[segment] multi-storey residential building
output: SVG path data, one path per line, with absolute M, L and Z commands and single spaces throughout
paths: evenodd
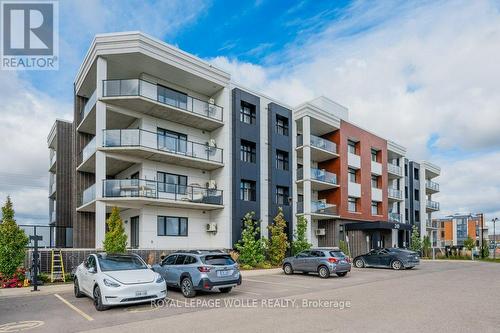
M 56 120 L 50 131 L 47 140 L 49 151 L 49 225 L 56 228 L 51 228 L 53 232 L 50 243 L 58 247 L 72 247 L 72 235 L 73 213 L 71 207 L 72 181 L 73 172 L 72 165 L 72 123 L 64 120 Z
M 483 242 L 488 242 L 489 237 L 488 234 L 488 227 L 485 222 L 483 213 L 471 214 L 457 214 L 459 213 L 439 219 L 433 219 L 433 223 L 438 227 L 438 247 L 455 246 L 463 246 L 465 240 L 469 237 L 476 241 L 476 246 L 481 246 Z
M 438 238 L 437 225 L 432 222 L 432 214 L 440 210 L 439 202 L 433 200 L 433 194 L 439 193 L 439 184 L 433 180 L 440 175 L 440 168 L 432 163 L 425 161 L 418 163 L 411 160 L 405 159 L 404 167 L 405 179 L 405 197 L 406 221 L 412 225 L 416 225 L 422 238 L 426 235 L 430 238 L 433 247 L 438 246 L 437 241 Z
M 346 108 L 322 96 L 293 108 L 261 93 L 253 91 L 231 81 L 230 75 L 206 62 L 158 40 L 136 32 L 98 35 L 94 40 L 75 79 L 75 101 L 72 156 L 73 182 L 71 197 L 75 247 L 101 247 L 106 228 L 105 221 L 112 207 L 120 207 L 130 247 L 143 249 L 232 248 L 241 237 L 242 219 L 247 212 L 254 212 L 263 236 L 267 236 L 267 227 L 281 207 L 288 222 L 287 232 L 291 238 L 297 216 L 305 216 L 309 222 L 308 238 L 315 245 L 338 245 L 340 240 L 348 240 L 354 254 L 384 246 L 407 246 L 410 227 L 405 216 L 406 203 L 403 197 L 405 148 L 362 129 L 349 122 Z

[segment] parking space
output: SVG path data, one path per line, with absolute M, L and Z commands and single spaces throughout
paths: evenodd
M 205 311 L 226 311 L 231 314 L 234 309 L 220 309 L 232 304 L 236 300 L 244 305 L 243 301 L 273 299 L 305 299 L 321 297 L 355 294 L 359 289 L 371 290 L 381 293 L 380 283 L 392 284 L 400 289 L 404 284 L 428 278 L 420 275 L 433 276 L 443 274 L 453 275 L 457 273 L 464 274 L 471 264 L 425 262 L 414 270 L 395 271 L 386 269 L 355 269 L 345 277 L 332 276 L 328 279 L 322 279 L 313 274 L 296 274 L 288 276 L 281 273 L 245 277 L 241 286 L 235 288 L 229 293 L 208 292 L 200 293 L 193 299 L 185 299 L 178 290 L 168 290 L 168 302 L 153 306 L 149 304 L 115 307 L 103 312 L 96 311 L 90 298 L 75 298 L 72 291 L 68 290 L 48 295 L 33 295 L 7 298 L 0 301 L 0 333 L 8 331 L 9 326 L 2 328 L 2 325 L 16 323 L 27 326 L 26 331 L 35 332 L 70 332 L 110 327 L 118 325 L 131 325 L 135 323 L 165 318 L 166 322 L 180 315 L 192 314 L 193 319 Z M 36 323 L 21 323 L 33 320 Z M 473 268 L 481 266 L 485 264 L 476 264 Z M 392 290 L 383 290 L 385 294 Z M 220 302 L 218 307 L 215 302 Z

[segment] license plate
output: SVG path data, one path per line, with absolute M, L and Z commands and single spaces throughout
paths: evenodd
M 341 260 L 340 263 L 345 264 L 348 262 L 345 260 Z
M 136 291 L 135 294 L 136 297 L 142 296 L 146 296 L 147 295 L 147 291 Z
M 230 276 L 232 272 L 232 270 L 219 270 L 221 271 L 217 271 L 217 276 L 219 277 L 223 277 Z

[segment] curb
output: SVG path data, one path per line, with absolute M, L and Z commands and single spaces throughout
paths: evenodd
M 262 269 L 248 270 L 244 270 L 240 271 L 241 274 L 243 278 L 247 277 L 263 275 L 272 275 L 279 274 L 282 272 L 282 268 L 273 268 L 271 269 Z
M 33 287 L 13 288 L 0 289 L 0 297 L 8 297 L 29 296 L 33 296 L 53 294 L 53 293 L 70 291 L 74 288 L 72 283 L 67 283 L 65 284 L 49 285 L 43 286 L 39 286 L 37 292 L 32 292 Z

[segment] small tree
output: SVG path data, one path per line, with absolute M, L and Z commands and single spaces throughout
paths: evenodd
M 239 253 L 239 258 L 240 263 L 244 265 L 248 265 L 254 267 L 259 263 L 263 262 L 265 258 L 264 251 L 264 241 L 259 237 L 260 233 L 260 228 L 256 226 L 257 222 L 254 220 L 255 212 L 248 212 L 244 217 L 244 228 L 242 232 L 242 238 L 235 246 Z
M 431 248 L 431 243 L 430 238 L 427 234 L 423 239 L 422 244 L 423 255 L 426 257 L 429 257 L 429 253 Z
M 411 237 L 410 242 L 410 248 L 411 250 L 416 252 L 420 252 L 422 247 L 422 243 L 420 237 L 417 227 L 414 225 L 412 229 Z
M 0 273 L 7 278 L 11 278 L 18 268 L 24 261 L 26 253 L 25 252 L 25 247 L 29 244 L 29 239 L 24 232 L 16 223 L 14 217 L 14 209 L 10 197 L 7 197 L 7 200 L 5 204 L 2 208 L 2 220 L 0 224 Z
M 350 257 L 350 253 L 348 245 L 346 241 L 340 240 L 339 243 L 339 247 L 341 251 L 349 257 Z
M 297 222 L 296 230 L 294 232 L 292 244 L 292 254 L 295 255 L 302 251 L 310 249 L 313 245 L 307 241 L 306 233 L 307 231 L 307 219 L 302 215 L 298 217 Z
M 469 236 L 464 241 L 464 247 L 469 251 L 471 251 L 471 257 L 473 260 L 473 256 L 472 249 L 473 249 L 475 245 L 475 241 Z
M 122 220 L 119 213 L 119 209 L 117 207 L 113 207 L 111 214 L 106 223 L 108 227 L 108 230 L 105 235 L 105 239 L 103 243 L 104 250 L 108 253 L 126 253 L 127 237 L 125 233 Z
M 490 254 L 489 249 L 488 243 L 487 242 L 483 242 L 482 246 L 481 247 L 481 256 L 484 258 L 488 258 Z
M 268 226 L 270 234 L 270 238 L 268 244 L 268 256 L 271 263 L 273 266 L 281 265 L 285 257 L 286 252 L 290 245 L 285 230 L 287 223 L 284 217 L 283 210 L 279 206 L 278 213 L 274 219 L 272 224 Z

